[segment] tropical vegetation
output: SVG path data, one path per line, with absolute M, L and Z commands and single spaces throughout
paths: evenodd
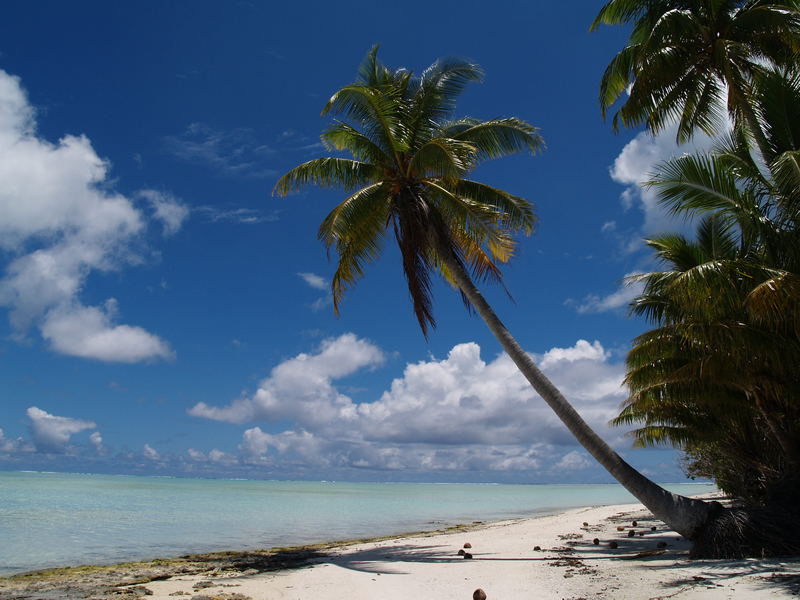
M 628 358 L 627 382 L 632 392 L 615 423 L 641 425 L 633 432 L 636 446 L 669 443 L 686 451 L 688 474 L 710 476 L 740 503 L 734 509 L 716 513 L 702 529 L 700 552 L 714 555 L 787 554 L 800 552 L 800 510 L 796 500 L 800 487 L 800 244 L 800 122 L 800 82 L 797 71 L 800 14 L 797 2 L 699 0 L 681 1 L 614 0 L 603 7 L 594 24 L 633 23 L 629 43 L 608 66 L 601 85 L 600 103 L 604 113 L 627 89 L 630 94 L 614 116 L 614 127 L 644 124 L 654 133 L 677 121 L 679 142 L 686 140 L 699 129 L 719 140 L 712 153 L 677 157 L 659 166 L 649 182 L 669 211 L 699 222 L 694 240 L 678 234 L 658 235 L 646 241 L 666 268 L 632 278 L 644 285 L 643 293 L 632 302 L 632 312 L 648 319 L 656 328 L 637 337 Z
M 677 140 L 684 143 L 698 130 L 713 136 L 725 127 L 726 112 L 737 129 L 744 130 L 751 136 L 764 156 L 769 156 L 770 148 L 763 135 L 760 120 L 750 101 L 754 77 L 771 66 L 790 68 L 796 64 L 800 53 L 800 0 L 612 0 L 603 6 L 591 26 L 592 31 L 601 25 L 632 24 L 632 30 L 627 44 L 608 65 L 600 84 L 600 102 L 603 115 L 624 95 L 628 96 L 613 116 L 614 128 L 646 125 L 654 134 L 677 121 Z
M 544 145 L 535 128 L 516 117 L 483 121 L 471 118 L 453 118 L 457 98 L 467 83 L 480 80 L 482 71 L 474 64 L 460 60 L 439 60 L 417 77 L 405 69 L 391 70 L 380 63 L 374 48 L 360 67 L 357 81 L 335 92 L 322 111 L 344 116 L 322 134 L 322 141 L 332 150 L 346 150 L 353 158 L 326 157 L 305 162 L 282 176 L 274 188 L 282 196 L 310 184 L 347 190 L 349 195 L 324 219 L 318 237 L 338 254 L 338 265 L 331 285 L 337 310 L 344 292 L 363 274 L 365 266 L 378 257 L 390 229 L 398 245 L 414 311 L 424 334 L 436 323 L 432 315 L 431 278 L 436 272 L 460 292 L 463 299 L 478 313 L 529 382 L 584 447 L 637 498 L 678 532 L 692 539 L 717 505 L 674 495 L 643 476 L 622 459 L 586 423 L 513 338 L 476 287 L 475 281 L 502 278 L 498 265 L 511 259 L 516 245 L 514 233 L 531 233 L 535 219 L 529 201 L 465 177 L 479 162 L 522 151 L 537 152 Z
M 645 422 L 634 434 L 639 445 L 667 442 L 686 447 L 697 456 L 694 472 L 714 471 L 712 456 L 718 456 L 721 470 L 716 477 L 722 488 L 754 504 L 780 503 L 796 511 L 800 461 L 800 229 L 800 122 L 790 116 L 800 114 L 800 77 L 772 71 L 759 77 L 752 97 L 753 107 L 765 119 L 765 136 L 775 158 L 766 164 L 756 159 L 741 135 L 734 135 L 708 155 L 689 155 L 666 162 L 650 181 L 672 212 L 703 215 L 694 241 L 679 235 L 663 235 L 647 241 L 670 270 L 637 276 L 645 284 L 644 293 L 633 302 L 633 313 L 645 316 L 659 327 L 638 337 L 628 358 L 628 382 L 633 393 L 616 423 Z

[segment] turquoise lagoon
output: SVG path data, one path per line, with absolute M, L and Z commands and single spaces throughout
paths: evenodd
M 634 498 L 618 485 L 528 485 L 263 481 L 17 472 L 0 472 L 0 575 L 65 565 L 100 564 L 219 550 L 264 548 L 435 529 L 458 523 L 528 516 L 580 506 L 635 502 Z M 665 486 L 678 493 L 697 494 L 715 490 L 712 484 L 678 484 Z

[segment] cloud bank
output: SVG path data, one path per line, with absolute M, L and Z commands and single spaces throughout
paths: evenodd
M 545 472 L 585 469 L 591 465 L 576 448 L 574 440 L 504 353 L 486 363 L 477 343 L 456 344 L 444 359 L 432 359 L 407 365 L 402 374 L 374 401 L 357 402 L 337 388 L 337 381 L 360 370 L 378 367 L 384 361 L 384 351 L 351 333 L 323 342 L 315 353 L 299 355 L 276 366 L 253 394 L 219 407 L 200 403 L 189 410 L 190 415 L 229 423 L 254 425 L 244 431 L 239 450 L 242 463 L 270 467 L 367 469 L 397 471 L 489 471 L 530 470 Z M 611 432 L 605 423 L 614 416 L 626 393 L 622 386 L 623 364 L 613 363 L 601 343 L 579 340 L 573 347 L 552 349 L 534 358 L 590 424 L 614 443 L 620 444 L 619 432 Z M 200 462 L 209 458 L 195 450 L 189 455 Z
M 55 144 L 37 136 L 35 115 L 18 78 L 0 70 L 0 250 L 6 271 L 0 282 L 0 306 L 8 308 L 10 325 L 18 337 L 23 337 L 31 327 L 37 327 L 54 351 L 74 356 L 113 362 L 131 362 L 172 357 L 173 352 L 166 341 L 138 326 L 117 324 L 117 302 L 112 298 L 102 306 L 85 306 L 80 300 L 81 292 L 91 272 L 115 270 L 139 260 L 134 249 L 148 226 L 149 216 L 130 199 L 112 190 L 108 180 L 109 164 L 99 157 L 86 136 L 66 135 Z M 161 222 L 165 233 L 175 233 L 189 212 L 178 200 L 165 194 L 147 190 L 140 195 L 149 202 L 155 220 Z

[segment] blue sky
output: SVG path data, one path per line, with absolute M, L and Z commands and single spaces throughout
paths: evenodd
M 635 130 L 615 134 L 600 116 L 596 90 L 604 67 L 626 39 L 622 28 L 587 32 L 600 3 L 580 2 L 567 9 L 553 3 L 409 2 L 399 11 L 379 3 L 145 2 L 15 2 L 5 5 L 0 38 L 0 468 L 240 477 L 544 482 L 607 480 L 528 389 L 478 318 L 468 316 L 456 293 L 440 282 L 435 288 L 437 328 L 426 342 L 413 317 L 396 251 L 390 247 L 345 300 L 340 318 L 333 315 L 326 286 L 334 267 L 316 238 L 317 226 L 341 195 L 319 189 L 281 199 L 270 196 L 276 177 L 301 162 L 325 154 L 317 137 L 328 121 L 318 115 L 330 93 L 353 80 L 358 63 L 376 42 L 385 64 L 420 71 L 441 56 L 467 56 L 485 68 L 485 82 L 468 88 L 459 105 L 458 116 L 517 116 L 541 128 L 548 149 L 538 157 L 517 156 L 482 165 L 474 177 L 535 202 L 540 225 L 504 272 L 513 303 L 499 287 L 484 290 L 502 319 L 594 426 L 631 460 L 662 481 L 681 479 L 673 451 L 632 451 L 624 431 L 604 426 L 626 395 L 620 386 L 625 352 L 646 323 L 626 317 L 625 305 L 634 290 L 619 287 L 622 276 L 653 267 L 641 236 L 676 227 L 637 184 L 654 164 L 676 152 L 671 131 L 654 138 Z

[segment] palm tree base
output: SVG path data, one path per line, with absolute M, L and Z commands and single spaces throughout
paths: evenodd
M 733 507 L 727 508 L 718 505 L 717 510 L 710 517 L 707 523 L 699 530 L 694 538 L 690 558 L 697 559 L 740 559 L 750 557 L 759 557 L 800 556 L 800 514 L 780 507 Z

